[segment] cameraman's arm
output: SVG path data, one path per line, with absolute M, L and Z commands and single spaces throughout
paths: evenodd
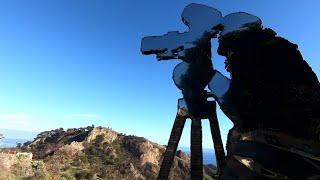
M 239 119 L 241 119 L 236 110 L 234 107 L 232 100 L 230 100 L 230 93 L 229 91 L 231 80 L 218 71 L 215 70 L 215 73 L 213 77 L 209 83 L 209 88 L 215 99 L 218 103 L 220 107 L 220 108 L 229 119 L 236 125 L 242 120 Z
M 224 96 L 229 89 L 230 85 L 230 79 L 223 75 L 218 71 L 214 70 L 215 72 L 215 74 L 214 75 L 209 83 L 209 88 L 214 96 L 215 100 L 220 104 L 221 103 L 223 103 L 224 97 Z

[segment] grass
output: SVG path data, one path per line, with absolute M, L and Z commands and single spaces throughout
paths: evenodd
M 206 180 L 216 180 L 212 178 L 212 177 L 205 173 L 203 173 L 203 179 Z

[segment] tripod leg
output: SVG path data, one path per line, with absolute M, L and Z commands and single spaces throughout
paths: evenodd
M 221 137 L 221 135 L 218 122 L 216 111 L 215 111 L 213 115 L 209 117 L 210 126 L 211 130 L 211 133 L 214 145 L 215 153 L 217 161 L 218 169 L 218 173 L 220 174 L 222 169 L 223 169 L 226 164 L 226 158 L 225 154 Z
M 203 165 L 202 138 L 202 133 L 201 118 L 192 118 L 191 131 L 191 179 L 196 180 L 203 179 Z
M 182 133 L 186 120 L 186 116 L 182 116 L 178 114 L 177 113 L 175 120 L 171 133 L 167 148 L 163 159 L 158 177 L 158 180 L 167 180 L 167 179 L 169 175 L 172 164 L 177 148 L 179 142 L 181 137 Z

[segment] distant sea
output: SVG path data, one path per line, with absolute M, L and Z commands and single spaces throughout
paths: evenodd
M 208 165 L 208 164 L 212 164 L 216 166 L 216 160 L 215 153 L 213 149 L 205 149 L 204 147 L 203 152 L 203 164 Z M 178 147 L 178 150 L 180 150 L 190 155 L 190 148 L 186 147 Z
M 0 148 L 9 148 L 16 147 L 17 143 L 21 143 L 22 146 L 23 144 L 24 143 L 28 141 L 32 141 L 29 139 L 12 139 L 4 138 L 0 141 L 2 141 L 2 145 L 0 145 Z

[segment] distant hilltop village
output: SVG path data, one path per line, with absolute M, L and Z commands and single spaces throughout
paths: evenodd
M 0 134 L 0 145 L 2 145 L 3 144 L 2 139 L 4 138 L 3 134 Z

